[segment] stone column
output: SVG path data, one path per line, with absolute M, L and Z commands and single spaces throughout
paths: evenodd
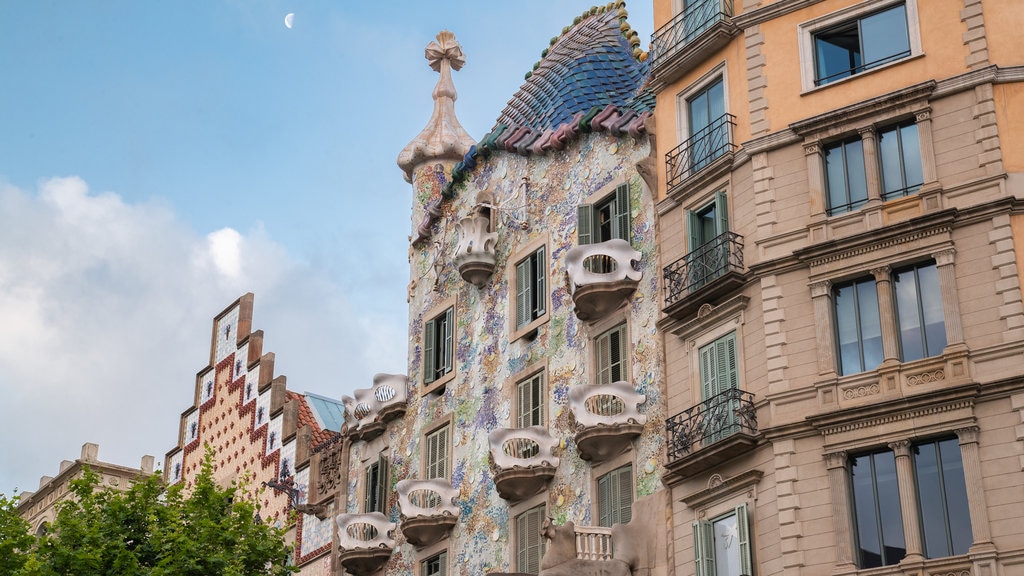
M 891 283 L 891 267 L 883 266 L 871 270 L 871 274 L 875 277 L 881 327 L 884 359 L 882 364 L 890 364 L 899 362 L 899 352 L 897 327 L 898 322 L 895 316 L 894 298 Z
M 858 129 L 862 142 L 865 170 L 866 183 L 868 199 L 868 203 L 877 203 L 882 201 L 881 192 L 881 180 L 879 171 L 879 167 L 877 147 L 877 142 L 873 125 Z
M 825 179 L 823 172 L 823 161 L 820 143 L 816 141 L 804 144 L 804 149 L 807 166 L 808 195 L 810 208 L 810 216 L 824 217 L 826 207 L 828 203 L 826 196 L 824 183 Z
M 947 346 L 964 343 L 961 315 L 959 308 L 958 294 L 954 266 L 955 249 L 951 247 L 932 254 L 937 266 L 946 332 Z
M 937 185 L 937 180 L 936 163 L 932 135 L 931 112 L 930 107 L 916 112 L 915 117 L 920 145 L 921 163 L 923 183 L 923 188 L 929 188 Z
M 920 527 L 917 514 L 918 507 L 915 489 L 915 481 L 910 449 L 911 444 L 909 440 L 901 440 L 889 444 L 895 455 L 897 477 L 906 551 L 904 562 L 920 561 L 924 560 Z
M 828 279 L 810 284 L 813 306 L 817 342 L 819 375 L 836 377 L 835 345 L 832 308 L 831 288 L 832 284 Z
M 824 455 L 829 480 L 835 532 L 836 565 L 837 571 L 846 570 L 856 570 L 853 558 L 853 540 L 852 519 L 850 505 L 850 490 L 848 473 L 846 468 L 847 456 L 846 452 L 841 451 Z
M 978 548 L 991 548 L 992 546 L 986 502 L 980 461 L 978 439 L 979 429 L 976 425 L 956 430 L 959 441 L 964 472 L 973 538 L 972 551 Z

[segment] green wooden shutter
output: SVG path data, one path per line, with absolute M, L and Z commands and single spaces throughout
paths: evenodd
M 721 235 L 729 230 L 726 196 L 725 191 L 717 191 L 715 200 L 716 204 L 715 210 L 718 215 L 718 220 L 716 224 L 716 229 L 717 235 Z
M 373 504 L 373 497 L 375 493 L 375 484 L 374 480 L 375 472 L 375 465 L 370 465 L 366 470 L 364 476 L 365 495 L 364 496 L 364 512 L 368 513 L 375 511 Z
M 620 469 L 619 480 L 618 508 L 619 512 L 618 522 L 622 524 L 628 524 L 632 518 L 631 511 L 633 500 L 633 491 L 632 470 L 631 465 Z
M 452 369 L 453 364 L 454 346 L 453 334 L 454 328 L 453 322 L 454 318 L 454 308 L 449 308 L 445 313 L 444 322 L 443 347 L 443 356 L 444 360 L 443 367 L 443 374 L 449 373 Z
M 529 427 L 529 417 L 530 403 L 529 399 L 530 391 L 530 381 L 522 381 L 518 387 L 518 428 Z
M 424 333 L 424 348 L 423 359 L 424 383 L 432 383 L 436 378 L 435 337 L 435 333 L 436 329 L 435 324 L 436 320 L 430 320 L 425 324 Z
M 709 521 L 704 520 L 700 520 L 693 523 L 694 541 L 694 550 L 696 569 L 696 576 L 716 576 L 714 552 L 715 554 L 713 526 Z
M 616 188 L 614 206 L 613 237 L 623 239 L 630 243 L 631 239 L 629 185 L 623 184 Z
M 530 259 L 529 257 L 516 265 L 516 329 L 520 328 L 526 325 L 531 321 L 530 312 L 530 295 L 532 280 L 530 270 Z
M 534 299 L 536 303 L 536 318 L 542 316 L 546 311 L 546 257 L 545 248 L 541 247 L 536 254 L 536 266 L 535 289 Z
M 611 494 L 612 492 L 610 484 L 612 483 L 613 473 L 609 473 L 598 480 L 598 500 L 599 526 L 607 527 L 611 527 L 611 515 L 612 501 Z
M 739 548 L 741 573 L 747 575 L 752 574 L 752 564 L 748 514 L 746 503 L 736 507 L 735 512 L 737 520 Z
M 577 228 L 578 244 L 583 245 L 592 243 L 593 220 L 593 205 L 587 204 L 583 204 L 578 207 L 578 219 Z
M 716 363 L 716 348 L 714 343 L 703 347 L 699 351 L 701 386 L 702 384 L 702 396 L 703 400 L 708 400 L 716 394 L 718 389 Z
M 716 343 L 718 357 L 719 370 L 718 384 L 720 388 L 719 393 L 728 389 L 734 389 L 738 388 L 739 381 L 735 331 L 720 339 Z
M 688 233 L 688 239 L 689 243 L 688 248 L 691 253 L 696 251 L 703 244 L 700 234 L 700 222 L 696 212 L 687 210 L 686 214 Z

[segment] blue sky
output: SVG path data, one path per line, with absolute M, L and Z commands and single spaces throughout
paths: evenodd
M 395 163 L 398 153 L 425 125 L 433 108 L 430 94 L 437 79 L 422 53 L 441 29 L 453 30 L 466 55 L 467 65 L 455 75 L 457 116 L 472 137 L 482 139 L 552 38 L 594 4 L 563 0 L 396 2 L 213 0 L 171 2 L 6 0 L 0 3 L 0 404 L 0 433 L 9 440 L 0 454 L 0 493 L 35 489 L 41 475 L 56 475 L 61 460 L 77 458 L 83 442 L 99 442 L 101 460 L 136 466 L 144 453 L 162 457 L 176 442 L 179 415 L 192 401 L 194 376 L 207 362 L 212 317 L 248 290 L 255 293 L 254 327 L 265 330 L 265 350 L 276 353 L 276 373 L 287 375 L 289 388 L 336 397 L 370 386 L 374 372 L 405 372 L 411 190 Z M 651 2 L 628 3 L 629 21 L 647 45 L 652 31 Z M 295 13 L 292 29 L 283 24 L 287 13 Z

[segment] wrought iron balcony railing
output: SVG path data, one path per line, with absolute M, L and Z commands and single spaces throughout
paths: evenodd
M 733 14 L 733 0 L 702 0 L 691 3 L 671 20 L 656 31 L 652 36 L 651 51 L 652 67 L 656 68 L 668 60 L 710 28 L 716 23 L 731 18 Z
M 667 173 L 667 185 L 670 190 L 690 176 L 695 174 L 715 160 L 728 152 L 735 151 L 735 146 L 731 141 L 731 127 L 735 125 L 735 116 L 731 114 L 723 114 L 708 125 L 694 133 L 690 138 L 666 154 Z
M 671 305 L 729 272 L 743 272 L 743 237 L 731 232 L 725 232 L 692 252 L 665 267 L 663 271 L 665 282 L 665 301 L 666 307 Z
M 738 389 L 729 389 L 689 409 L 666 420 L 666 429 L 668 441 L 668 459 L 670 463 L 695 451 L 726 439 L 734 434 L 745 433 L 753 437 L 757 432 L 757 417 L 752 394 Z

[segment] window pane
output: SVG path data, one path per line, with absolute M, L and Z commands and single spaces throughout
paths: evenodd
M 883 452 L 874 455 L 878 498 L 884 551 L 885 555 L 884 560 L 886 564 L 892 564 L 900 561 L 905 555 L 905 545 L 894 452 Z
M 946 336 L 937 269 L 934 263 L 896 273 L 893 277 L 897 303 L 901 345 L 903 361 L 910 361 L 941 354 L 946 344 Z
M 865 202 L 867 198 L 866 176 L 863 152 L 863 145 L 861 139 L 857 139 L 833 145 L 825 149 L 826 184 L 828 188 L 829 210 L 830 215 L 841 213 L 857 207 Z
M 923 182 L 923 174 L 921 164 L 920 147 L 917 124 L 908 124 L 903 126 L 899 130 L 903 157 L 904 173 L 906 185 L 909 189 L 907 194 L 915 192 Z
M 882 566 L 881 541 L 875 498 L 870 456 L 851 458 L 850 466 L 851 474 L 851 486 L 853 491 L 856 525 L 859 548 L 859 568 L 866 568 Z
M 836 290 L 835 297 L 836 322 L 840 360 L 839 374 L 850 374 L 863 371 L 863 366 L 861 362 L 856 319 L 855 285 L 847 285 Z
M 950 528 L 950 533 L 952 544 L 951 555 L 966 554 L 973 541 L 967 496 L 967 492 L 960 447 L 958 439 L 952 438 L 939 442 L 939 450 L 942 466 L 945 499 Z
M 730 515 L 712 522 L 713 526 L 715 551 L 716 576 L 734 576 L 743 573 L 741 568 L 739 542 L 739 529 L 736 514 Z
M 914 461 L 918 492 L 918 501 L 924 540 L 926 558 L 936 558 L 950 555 L 946 534 L 947 524 L 942 504 L 943 493 L 938 468 L 938 447 L 934 442 L 917 447 Z
M 902 361 L 912 361 L 925 357 L 923 335 L 919 307 L 917 279 L 913 269 L 895 274 L 893 278 L 897 304 L 902 356 Z
M 825 149 L 826 182 L 828 191 L 830 214 L 838 213 L 847 211 L 848 198 L 846 182 L 846 170 L 843 145 L 839 144 Z
M 874 281 L 868 280 L 857 284 L 857 292 L 861 330 L 864 370 L 875 369 L 883 360 L 881 329 L 877 296 L 877 288 Z
M 905 6 L 899 5 L 887 10 L 865 17 L 861 21 L 862 44 L 865 68 L 870 68 L 910 55 L 910 47 Z
M 816 69 L 818 84 L 824 84 L 850 76 L 861 63 L 861 57 L 857 25 L 855 21 L 820 33 L 815 36 Z
M 866 279 L 853 284 L 837 287 L 834 296 L 837 335 L 839 351 L 839 373 L 845 375 L 873 369 L 881 363 L 883 355 L 876 283 L 872 279 Z
M 859 568 L 867 568 L 895 564 L 905 556 L 905 547 L 894 454 L 889 450 L 850 459 L 850 469 L 859 551 Z
M 881 168 L 881 174 L 883 182 L 883 198 L 896 197 L 905 187 L 903 175 L 901 148 L 899 142 L 899 131 L 895 129 L 884 130 L 879 133 L 879 149 Z
M 846 143 L 844 147 L 846 154 L 847 175 L 849 194 L 849 202 L 855 207 L 867 200 L 867 196 L 866 175 L 863 152 L 863 144 L 862 140 L 858 139 Z
M 921 291 L 920 295 L 925 332 L 927 357 L 936 356 L 941 354 L 946 345 L 946 338 L 944 318 L 937 268 L 934 264 L 917 269 L 918 275 L 918 287 Z

